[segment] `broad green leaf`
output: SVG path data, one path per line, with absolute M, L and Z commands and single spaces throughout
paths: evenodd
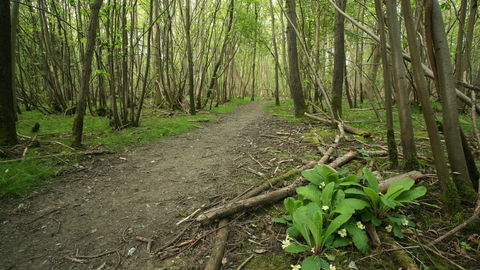
M 321 269 L 326 262 L 327 267 L 328 266 L 328 262 L 321 258 L 313 255 L 314 256 L 310 256 L 303 260 L 301 267 L 302 270 L 317 270 Z M 322 261 L 325 262 L 325 263 L 322 263 Z
M 407 190 L 401 193 L 396 199 L 396 201 L 401 202 L 408 202 L 417 204 L 416 203 L 411 201 L 415 199 L 416 199 L 426 194 L 427 190 L 425 187 L 421 186 L 411 190 Z
M 347 188 L 349 189 L 345 189 L 344 191 L 346 195 L 351 196 L 356 195 L 361 196 L 365 196 L 365 197 L 367 196 L 364 191 L 360 190 L 356 188 Z M 360 184 L 359 186 L 361 186 Z
M 346 213 L 340 215 L 333 220 L 331 222 L 326 229 L 326 231 L 324 237 L 327 237 L 338 230 L 338 228 L 339 228 L 349 220 L 352 215 L 353 214 Z
M 356 183 L 356 180 L 357 176 L 352 174 L 353 175 L 350 175 L 346 177 L 339 179 L 339 182 L 345 184 L 349 183 L 351 184 Z
M 332 200 L 334 191 L 335 183 L 336 182 L 329 182 L 324 188 L 322 192 L 322 206 L 325 205 L 330 207 L 331 205 Z
M 366 179 L 370 188 L 378 194 L 379 193 L 378 182 L 378 181 L 373 173 L 367 168 L 363 168 L 363 172 Z
M 404 189 L 404 186 L 393 186 L 395 187 L 390 186 L 388 189 L 387 193 L 383 196 L 386 198 L 394 200 Z
M 308 250 L 308 248 L 306 248 L 306 247 L 295 244 L 290 244 L 289 246 L 285 248 L 285 251 L 292 253 L 298 253 L 303 252 Z
M 283 218 L 288 221 L 291 221 L 292 220 L 292 216 L 290 215 L 284 215 Z
M 341 203 L 345 198 L 345 194 L 343 190 L 338 190 L 334 193 L 332 205 L 335 207 L 336 207 L 341 204 Z
M 384 197 L 380 197 L 380 198 L 383 203 L 384 204 L 389 207 L 391 208 L 395 208 L 396 206 L 395 202 L 389 199 Z
M 404 178 L 406 179 L 401 179 L 396 181 L 391 184 L 390 183 L 389 189 L 394 188 L 398 186 L 402 186 L 404 190 L 408 190 L 414 185 L 415 181 L 413 179 L 409 178 Z
M 333 173 L 337 173 L 330 167 L 325 165 L 315 165 L 314 170 L 317 171 L 322 178 L 325 178 L 327 174 Z
M 346 246 L 352 241 L 352 239 L 348 237 L 335 237 L 334 241 L 332 242 L 330 246 L 332 246 L 334 248 Z
M 335 208 L 333 212 L 340 213 L 340 214 L 345 213 L 349 213 L 353 214 L 356 210 L 361 210 L 365 208 L 370 206 L 370 204 L 366 201 L 354 198 L 349 198 L 345 199 Z
M 297 193 L 301 195 L 305 198 L 311 201 L 315 202 L 319 202 L 322 195 L 322 191 L 317 187 L 312 185 L 307 185 L 309 186 L 302 186 L 297 188 L 296 191 Z
M 294 226 L 290 227 L 286 230 L 286 232 L 287 234 L 292 237 L 296 237 L 296 236 L 300 235 L 300 233 L 296 227 Z
M 378 226 L 382 224 L 382 220 L 379 219 L 375 216 L 373 216 L 371 220 L 372 223 L 376 226 Z
M 317 185 L 318 187 L 324 180 L 324 178 L 315 170 L 308 170 L 306 171 L 302 171 L 302 176 L 303 176 L 309 181 L 313 184 Z
M 362 188 L 372 203 L 378 204 L 377 203 L 379 202 L 380 198 L 380 196 L 378 192 L 376 192 L 372 189 L 367 187 Z
M 365 231 L 353 225 L 345 224 L 344 227 L 352 238 L 352 241 L 359 251 L 365 254 L 369 250 L 368 241 L 368 237 Z
M 284 200 L 284 205 L 288 212 L 292 215 L 299 206 L 299 205 L 295 200 L 294 198 L 290 197 L 289 197 Z
M 338 183 L 339 177 L 337 173 L 329 173 L 331 174 L 327 174 L 325 178 L 325 182 L 326 184 L 334 182 L 332 183 Z

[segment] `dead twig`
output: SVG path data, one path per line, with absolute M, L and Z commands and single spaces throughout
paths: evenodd
M 244 212 L 243 212 L 234 219 L 231 221 L 221 226 L 220 226 L 216 229 L 209 231 L 198 238 L 185 249 L 188 249 L 195 245 L 198 241 L 202 239 L 208 235 L 217 231 L 233 223 L 237 220 L 246 213 Z
M 68 256 L 64 256 L 64 258 L 71 261 L 76 263 L 80 263 L 83 264 L 87 262 L 86 260 L 79 259 L 70 257 Z
M 107 255 L 117 252 L 117 250 L 111 250 L 113 251 L 109 251 L 99 254 L 90 256 L 82 255 L 76 255 L 75 258 L 80 259 L 92 259 L 101 257 Z
M 241 270 L 243 267 L 244 266 L 253 258 L 255 257 L 255 254 L 254 254 L 249 257 L 243 262 L 242 263 L 236 270 Z

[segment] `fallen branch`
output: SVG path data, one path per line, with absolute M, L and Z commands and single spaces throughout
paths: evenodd
M 92 259 L 97 258 L 117 252 L 117 250 L 111 250 L 113 251 L 108 251 L 100 254 L 89 256 L 80 255 L 76 255 L 75 258 L 80 259 Z
M 359 153 L 353 149 L 346 154 L 336 159 L 328 165 L 333 168 L 339 167 L 349 162 L 357 157 Z
M 305 180 L 299 179 L 292 184 L 288 186 L 269 193 L 263 194 L 255 197 L 242 200 L 236 202 L 232 202 L 209 210 L 203 213 L 197 217 L 197 222 L 203 222 L 209 220 L 213 220 L 224 217 L 249 208 L 251 207 L 274 202 L 286 197 L 294 194 L 296 188 L 305 184 Z
M 219 230 L 219 231 L 216 237 L 216 241 L 215 246 L 213 250 L 213 252 L 205 268 L 203 269 L 208 270 L 215 270 L 220 269 L 220 268 L 227 243 L 228 237 L 228 229 L 226 226 L 228 223 L 228 218 L 225 218 L 220 221 L 219 226 L 223 228 Z
M 347 125 L 344 124 L 344 128 L 346 132 L 357 135 L 365 137 L 371 137 L 371 133 L 355 128 L 351 126 Z M 319 121 L 328 125 L 332 125 L 332 121 L 328 119 L 322 118 L 306 113 L 304 113 L 304 115 L 312 119 Z

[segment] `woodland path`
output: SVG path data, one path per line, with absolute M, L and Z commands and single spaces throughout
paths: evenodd
M 121 153 L 106 157 L 93 157 L 82 164 L 83 170 L 64 176 L 63 180 L 20 202 L 4 207 L 0 213 L 0 269 L 199 269 L 205 262 L 200 258 L 183 259 L 173 257 L 163 261 L 146 252 L 146 244 L 135 239 L 141 237 L 153 239 L 152 252 L 175 238 L 188 224 L 175 225 L 186 213 L 190 214 L 203 205 L 233 197 L 255 183 L 239 183 L 237 176 L 256 178 L 239 169 L 239 164 L 252 162 L 248 153 L 258 151 L 256 144 L 263 133 L 270 133 L 267 114 L 263 109 L 269 102 L 261 101 L 239 106 L 234 113 L 218 116 L 216 120 L 192 132 L 153 143 L 132 147 Z M 93 256 L 103 255 L 96 258 L 86 258 L 75 262 L 72 258 L 78 255 Z M 128 251 L 136 247 L 136 252 L 129 256 Z M 103 254 L 112 251 L 108 256 Z

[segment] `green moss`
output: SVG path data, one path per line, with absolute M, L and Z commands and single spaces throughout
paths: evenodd
M 274 270 L 291 269 L 290 265 L 292 264 L 291 259 L 285 252 L 277 251 L 274 252 L 257 256 L 250 261 L 245 265 L 244 269 L 255 269 L 270 270 Z
M 404 160 L 403 167 L 403 171 L 406 172 L 407 172 L 420 169 L 419 168 L 419 162 L 417 158 L 417 154 L 415 153 L 414 153 L 410 155 L 404 155 L 403 162 Z
M 338 119 L 342 118 L 342 100 L 340 96 L 338 95 L 334 95 L 332 98 L 332 108 L 334 115 L 335 118 Z

